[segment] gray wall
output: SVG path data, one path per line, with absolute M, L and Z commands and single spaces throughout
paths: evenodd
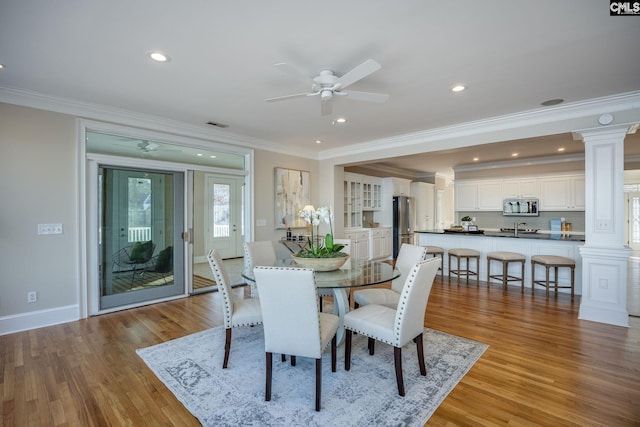
M 79 265 L 78 242 L 78 216 L 77 141 L 75 118 L 65 115 L 0 103 L 0 199 L 2 203 L 0 210 L 0 317 L 78 304 L 78 275 Z M 62 235 L 37 235 L 37 224 L 62 223 L 65 231 Z M 27 303 L 27 291 L 35 291 L 39 294 L 37 303 Z

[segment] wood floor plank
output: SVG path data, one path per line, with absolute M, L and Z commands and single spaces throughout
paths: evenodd
M 543 291 L 521 293 L 519 287 L 481 286 L 443 282 L 438 278 L 433 288 L 425 317 L 427 327 L 489 344 L 489 348 L 436 411 L 427 424 L 435 426 L 615 426 L 640 426 L 640 319 L 632 316 L 630 329 L 578 320 L 579 298 L 572 302 L 567 295 L 552 296 L 547 300 Z M 104 315 L 65 324 L 0 337 L 1 426 L 162 426 L 198 426 L 198 422 L 144 364 L 135 350 L 222 325 L 220 298 L 216 292 Z M 244 288 L 233 290 L 238 298 L 244 295 Z

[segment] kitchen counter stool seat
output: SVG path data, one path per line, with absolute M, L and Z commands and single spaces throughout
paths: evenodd
M 555 288 L 556 296 L 559 288 L 571 288 L 571 299 L 574 299 L 575 266 L 575 262 L 573 259 L 565 257 L 552 255 L 536 255 L 531 258 L 532 278 L 532 294 L 534 291 L 536 285 L 544 286 L 546 289 L 546 297 L 549 298 L 549 288 L 551 287 Z M 570 272 L 571 276 L 569 285 L 560 286 L 558 283 L 558 268 L 570 268 Z M 546 273 L 544 280 L 536 280 L 535 277 L 536 265 L 544 266 Z M 550 276 L 550 271 L 552 267 L 554 270 L 553 280 Z
M 487 254 L 487 287 L 489 287 L 491 279 L 501 280 L 502 284 L 505 289 L 510 281 L 517 281 L 521 282 L 521 289 L 523 293 L 524 290 L 525 263 L 526 259 L 525 255 L 519 253 L 504 251 L 495 251 Z M 508 274 L 509 263 L 515 263 L 521 263 L 521 276 L 519 277 Z M 501 274 L 491 274 L 491 261 L 497 261 L 502 263 L 502 270 Z
M 463 248 L 454 248 L 448 250 L 449 280 L 450 283 L 452 274 L 456 275 L 459 283 L 460 281 L 460 276 L 466 276 L 466 284 L 469 284 L 469 276 L 475 276 L 477 283 L 479 278 L 478 274 L 479 266 L 480 252 L 473 249 Z M 476 262 L 476 271 L 472 270 L 471 269 L 470 263 L 474 258 Z M 452 257 L 457 259 L 456 269 L 452 269 Z M 461 264 L 464 259 L 465 261 L 465 268 L 463 269 Z
M 440 247 L 436 246 L 426 246 L 427 250 L 425 254 L 430 255 L 433 257 L 438 257 L 438 255 L 441 259 L 441 267 L 439 268 L 440 274 L 441 275 L 443 274 L 443 270 L 442 266 L 444 265 L 444 249 Z

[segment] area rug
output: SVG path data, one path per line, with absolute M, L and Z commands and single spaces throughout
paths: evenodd
M 315 388 L 315 361 L 298 357 L 295 368 L 274 356 L 273 367 L 272 400 L 268 403 L 264 399 L 265 361 L 263 331 L 261 327 L 234 328 L 228 369 L 222 369 L 225 335 L 224 327 L 218 327 L 136 351 L 156 375 L 204 426 L 233 426 L 244 425 L 267 426 L 356 426 L 385 425 L 422 426 L 461 379 L 487 349 L 487 345 L 430 329 L 424 329 L 424 346 L 427 377 L 420 376 L 414 343 L 402 349 L 406 397 L 400 397 L 397 392 L 392 347 L 377 342 L 374 357 L 368 354 L 366 338 L 360 335 L 353 336 L 351 370 L 344 371 L 344 345 L 339 346 L 337 371 L 333 373 L 330 368 L 330 351 L 323 354 L 322 389 L 322 408 L 319 413 L 314 410 Z

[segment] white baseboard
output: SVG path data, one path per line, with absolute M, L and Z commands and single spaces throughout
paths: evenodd
M 72 305 L 68 306 L 58 307 L 55 308 L 0 317 L 0 335 L 4 335 L 64 323 L 75 321 L 80 319 L 78 305 Z

